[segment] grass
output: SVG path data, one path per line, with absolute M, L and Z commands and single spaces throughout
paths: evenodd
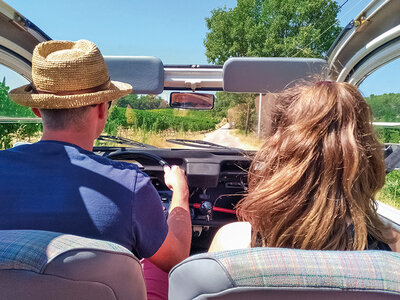
M 201 140 L 205 137 L 205 133 L 201 132 L 189 132 L 191 131 L 184 132 L 169 130 L 158 132 L 146 131 L 140 129 L 136 130 L 132 128 L 125 129 L 120 127 L 118 130 L 117 136 L 118 136 L 134 140 L 135 141 L 152 145 L 161 148 L 185 148 L 185 146 L 170 143 L 165 140 L 168 139 L 184 139 Z M 107 146 L 111 143 L 102 143 L 96 142 L 96 146 L 104 145 Z
M 383 188 L 378 193 L 376 197 L 376 199 L 382 202 L 398 209 L 400 209 L 400 170 L 395 170 L 386 175 L 385 184 Z
M 159 133 L 151 132 L 146 132 L 142 130 L 126 129 L 119 129 L 117 136 L 124 137 L 136 141 L 152 145 L 161 148 L 185 148 L 185 146 L 170 143 L 165 141 L 168 139 L 185 139 L 202 140 L 205 136 L 205 134 L 201 132 L 184 132 L 164 131 Z M 33 135 L 28 137 L 26 136 L 21 136 L 18 132 L 10 134 L 11 135 L 11 145 L 13 145 L 17 142 L 25 142 L 34 143 L 40 140 L 43 132 L 37 132 Z M 117 146 L 117 144 L 109 142 L 103 142 L 95 141 L 95 146 Z M 107 135 L 104 131 L 103 134 Z
M 242 143 L 246 145 L 246 146 L 242 148 L 247 149 L 257 150 L 260 149 L 264 142 L 264 140 L 259 138 L 256 134 L 252 132 L 245 135 L 244 131 L 242 130 L 236 129 L 232 131 L 231 132 L 232 136 L 238 137 Z

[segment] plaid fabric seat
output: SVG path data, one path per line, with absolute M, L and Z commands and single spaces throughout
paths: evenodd
M 222 264 L 229 274 L 235 286 L 270 287 L 318 287 L 348 289 L 360 289 L 386 291 L 400 293 L 400 254 L 386 251 L 315 251 L 291 249 L 265 248 L 255 248 L 209 254 Z
M 11 269 L 26 270 L 41 273 L 47 264 L 60 255 L 71 250 L 84 249 L 90 249 L 121 253 L 134 257 L 132 253 L 124 247 L 114 243 L 105 241 L 97 240 L 71 235 L 52 232 L 33 230 L 0 230 L 0 270 Z
M 135 299 L 146 300 L 146 289 L 140 262 L 130 251 L 115 243 L 54 232 L 31 230 L 0 230 L 0 299 L 28 299 L 32 300 L 51 299 L 65 300 L 74 299 L 102 300 L 131 299 L 133 294 Z
M 314 291 L 319 290 L 341 292 L 363 292 L 381 293 L 395 297 L 400 297 L 400 253 L 385 251 L 319 251 L 273 248 L 253 248 L 196 255 L 191 257 L 174 267 L 170 274 L 170 297 L 177 299 L 213 299 L 212 295 L 216 295 L 215 299 L 223 299 L 218 297 L 230 290 L 252 290 L 277 291 L 281 290 Z M 197 294 L 178 290 L 178 283 L 182 286 L 190 285 L 188 289 L 195 290 Z M 193 283 L 194 278 L 207 278 L 209 282 L 205 284 L 201 282 Z M 232 294 L 225 299 L 232 299 Z

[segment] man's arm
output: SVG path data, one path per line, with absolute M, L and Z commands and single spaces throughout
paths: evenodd
M 165 240 L 157 252 L 152 256 L 148 258 L 148 260 L 163 270 L 167 272 L 175 265 L 189 256 L 190 250 L 192 231 L 188 199 L 189 193 L 185 175 L 183 170 L 176 166 L 164 167 L 165 175 L 165 183 L 173 192 L 172 199 L 170 204 L 169 215 L 167 221 L 169 229 Z

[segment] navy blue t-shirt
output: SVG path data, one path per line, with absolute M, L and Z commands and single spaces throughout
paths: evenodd
M 56 141 L 41 141 L 34 144 L 17 146 L 0 152 L 0 229 L 31 229 L 52 231 L 111 241 L 126 247 L 139 257 L 150 257 L 159 249 L 166 237 L 168 228 L 159 196 L 147 175 L 138 170 L 136 165 L 101 157 L 72 144 Z

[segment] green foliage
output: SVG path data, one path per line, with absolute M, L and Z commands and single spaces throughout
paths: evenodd
M 267 56 L 278 57 L 284 56 L 293 57 L 323 57 L 341 30 L 339 23 L 336 17 L 339 9 L 336 1 L 330 0 L 238 0 L 234 9 L 218 8 L 211 12 L 211 17 L 206 18 L 206 24 L 209 31 L 204 42 L 208 61 L 213 63 L 222 64 L 230 57 L 239 57 L 252 56 L 263 57 Z M 231 94 L 219 92 L 216 97 L 214 115 L 220 117 L 227 117 L 227 110 L 237 105 L 241 108 L 250 106 L 251 113 L 247 121 L 247 109 L 236 109 L 237 119 L 235 125 L 238 129 L 252 128 L 256 122 L 254 100 L 242 94 Z
M 374 118 L 374 121 L 387 122 L 400 122 L 400 93 L 390 93 L 376 96 L 378 95 L 370 95 L 370 97 L 366 97 L 366 101 L 370 106 L 372 110 Z
M 134 94 L 129 94 L 131 95 L 128 95 L 119 99 L 117 102 L 117 106 L 126 108 L 127 106 L 128 105 L 132 107 L 137 107 L 135 106 L 139 105 L 139 99 L 138 95 Z
M 4 124 L 0 123 L 0 149 L 4 149 L 12 147 L 13 139 L 18 140 L 23 140 L 28 137 L 28 138 L 38 132 L 42 130 L 42 124 L 30 124 L 11 123 Z M 9 87 L 4 84 L 5 80 L 2 81 L 4 82 L 0 82 L 0 117 L 34 117 L 34 115 L 30 108 L 21 106 L 12 101 L 8 96 Z
M 400 143 L 400 128 L 390 128 L 378 127 L 375 129 L 376 131 L 380 141 L 383 143 Z
M 255 95 L 249 94 L 241 94 L 221 92 L 216 92 L 216 99 L 213 114 L 216 117 L 223 118 L 227 118 L 229 123 L 235 123 L 235 128 L 242 130 L 252 130 L 256 126 L 257 122 L 257 118 L 255 106 Z M 249 117 L 247 120 L 247 114 L 249 110 Z
M 191 111 L 185 116 L 174 115 L 172 109 L 160 109 L 148 111 L 140 110 L 135 110 L 136 121 L 135 126 L 136 127 L 146 131 L 153 131 L 157 132 L 171 129 L 175 131 L 200 131 L 214 129 L 219 120 L 215 118 L 203 111 Z
M 370 95 L 370 97 L 366 97 L 366 101 L 370 106 L 373 114 L 373 118 L 375 122 L 400 122 L 400 94 L 390 93 L 389 94 L 377 95 Z M 393 128 L 381 127 L 377 127 L 376 130 L 379 137 L 382 142 L 389 143 L 400 143 L 400 128 L 392 127 Z
M 15 117 L 34 117 L 34 115 L 30 108 L 21 106 L 12 101 L 8 96 L 9 87 L 4 84 L 4 82 L 0 84 L 0 116 Z
M 118 100 L 117 105 L 117 106 L 126 108 L 128 105 L 132 108 L 137 109 L 155 109 L 164 108 L 168 107 L 168 104 L 163 98 L 152 95 L 145 95 L 139 96 L 135 94 L 130 94 Z
M 126 119 L 125 113 L 125 109 L 116 106 L 112 106 L 109 111 L 108 119 L 107 120 L 104 131 L 108 134 L 114 136 L 118 135 L 117 134 L 119 126 L 125 127 L 128 125 Z
M 257 117 L 255 109 L 254 101 L 251 102 L 253 103 L 245 104 L 247 103 L 240 104 L 235 107 L 228 110 L 228 119 L 229 123 L 235 122 L 234 123 L 234 127 L 240 130 L 246 130 L 250 131 L 254 129 L 256 127 L 257 123 Z
M 127 124 L 128 124 L 132 125 L 136 123 L 136 115 L 135 111 L 131 108 L 127 108 L 126 111 L 125 115 Z
M 216 94 L 216 98 L 214 107 L 212 111 L 213 116 L 224 118 L 222 117 L 227 117 L 227 113 L 228 109 L 238 105 L 239 104 L 246 103 L 246 94 L 233 93 L 221 92 L 217 92 Z
M 135 109 L 127 109 L 119 107 L 114 107 L 111 111 L 108 118 L 105 129 L 106 133 L 111 135 L 115 135 L 119 127 L 127 128 L 132 126 L 136 129 L 140 129 L 146 132 L 149 131 L 158 132 L 166 130 L 185 131 L 200 131 L 214 129 L 216 125 L 220 122 L 220 118 L 216 118 L 209 111 L 188 111 L 181 115 L 178 110 L 170 109 L 141 110 Z
M 323 57 L 341 30 L 337 16 L 339 8 L 337 3 L 332 0 L 238 0 L 236 7 L 232 9 L 220 8 L 212 10 L 212 16 L 206 19 L 206 24 L 209 31 L 204 42 L 208 61 L 213 63 L 222 64 L 230 57 L 258 56 L 263 57 L 269 56 L 276 57 L 286 56 L 291 57 Z
M 400 210 L 400 172 L 399 170 L 395 170 L 386 175 L 385 182 L 385 184 L 381 191 L 379 192 L 377 196 L 377 200 L 379 200 L 385 203 L 395 207 Z
M 0 122 L 0 149 L 5 149 L 9 148 L 13 146 L 13 139 L 16 141 L 22 141 L 28 139 L 36 133 L 42 131 L 42 123 L 28 123 L 24 124 L 18 123 L 13 123 L 1 124 Z

